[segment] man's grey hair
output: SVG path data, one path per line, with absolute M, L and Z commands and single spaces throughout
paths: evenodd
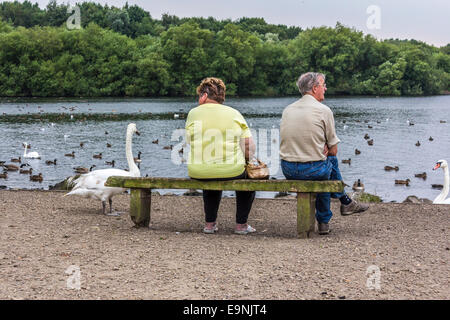
M 319 79 L 319 77 L 322 77 L 325 82 L 325 75 L 321 73 L 312 72 L 308 72 L 303 74 L 298 78 L 297 85 L 301 94 L 303 95 L 308 92 L 312 90 L 313 86 L 318 85 L 320 84 Z

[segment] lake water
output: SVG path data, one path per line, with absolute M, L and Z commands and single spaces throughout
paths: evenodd
M 10 171 L 7 180 L 0 179 L 0 184 L 9 188 L 46 188 L 74 174 L 73 168 L 77 166 L 89 167 L 95 163 L 96 169 L 111 168 L 104 162 L 114 160 L 117 168 L 128 168 L 125 156 L 125 133 L 128 122 L 135 122 L 142 135 L 133 137 L 133 155 L 137 156 L 138 151 L 142 151 L 141 176 L 187 177 L 186 164 L 182 162 L 177 150 L 182 144 L 178 129 L 183 129 L 185 122 L 183 118 L 196 104 L 196 99 L 162 99 L 6 99 L 0 100 L 0 160 L 10 164 L 10 159 L 24 155 L 23 141 L 31 145 L 30 151 L 36 151 L 42 156 L 42 160 L 26 160 L 33 169 L 33 174 L 43 173 L 43 183 L 29 181 L 29 176 Z M 365 97 L 329 97 L 324 102 L 334 111 L 337 133 L 340 139 L 338 157 L 340 161 L 351 158 L 351 164 L 339 163 L 345 183 L 351 186 L 358 178 L 364 183 L 366 192 L 378 195 L 385 201 L 403 201 L 409 194 L 433 200 L 441 191 L 432 188 L 431 184 L 443 184 L 443 171 L 431 171 L 437 160 L 442 159 L 450 160 L 450 96 L 434 96 L 430 97 L 405 97 L 387 98 Z M 277 98 L 228 98 L 226 104 L 237 109 L 245 116 L 258 142 L 259 157 L 270 165 L 272 177 L 283 178 L 278 158 L 279 128 L 282 110 L 299 97 Z M 411 179 L 409 186 L 394 184 L 395 179 Z M 273 197 L 274 193 L 259 192 L 256 197 Z M 364 136 L 366 132 L 374 142 L 373 146 L 369 146 Z M 384 171 L 386 165 L 399 167 L 398 171 Z M 427 179 L 416 178 L 414 174 L 427 172 Z M 46 166 L 45 161 L 57 159 L 57 165 Z M 94 159 L 93 155 L 102 152 L 102 160 Z M 75 159 L 63 155 L 75 151 Z M 169 145 L 175 145 L 173 150 L 162 149 Z M 361 154 L 355 156 L 355 148 L 360 150 Z M 160 143 L 152 144 L 157 138 Z M 170 191 L 177 194 L 184 191 Z M 415 146 L 418 140 L 421 146 Z

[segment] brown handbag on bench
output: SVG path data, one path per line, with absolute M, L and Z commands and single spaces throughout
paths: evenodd
M 253 159 L 253 160 L 247 163 L 245 168 L 248 178 L 253 179 L 268 179 L 270 175 L 268 166 L 267 165 L 258 159 Z

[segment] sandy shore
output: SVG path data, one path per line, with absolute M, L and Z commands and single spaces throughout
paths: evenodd
M 258 230 L 257 234 L 242 236 L 233 234 L 235 201 L 231 198 L 223 198 L 219 214 L 219 234 L 203 235 L 203 203 L 201 197 L 170 196 L 153 196 L 152 201 L 152 222 L 150 228 L 135 229 L 128 215 L 129 196 L 125 194 L 114 197 L 113 208 L 127 212 L 119 217 L 102 216 L 100 202 L 76 197 L 63 197 L 64 193 L 44 191 L 0 191 L 0 225 L 1 231 L 0 274 L 0 299 L 446 299 L 450 298 L 449 242 L 450 205 L 374 203 L 363 215 L 343 217 L 336 213 L 331 222 L 332 233 L 322 237 L 315 233 L 308 239 L 296 239 L 296 201 L 291 199 L 256 199 L 248 222 Z M 67 288 L 67 281 L 71 276 L 65 272 L 71 266 L 80 273 L 80 290 Z M 333 203 L 333 211 L 338 213 L 338 203 Z M 375 289 L 378 269 L 379 288 Z M 73 288 L 77 281 L 69 282 Z M 368 279 L 373 289 L 367 287 Z

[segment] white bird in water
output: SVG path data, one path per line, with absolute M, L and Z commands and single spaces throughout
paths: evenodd
M 23 144 L 25 148 L 23 156 L 23 158 L 34 159 L 41 159 L 40 154 L 39 156 L 38 152 L 31 152 L 27 153 L 27 147 L 28 145 L 25 141 Z

